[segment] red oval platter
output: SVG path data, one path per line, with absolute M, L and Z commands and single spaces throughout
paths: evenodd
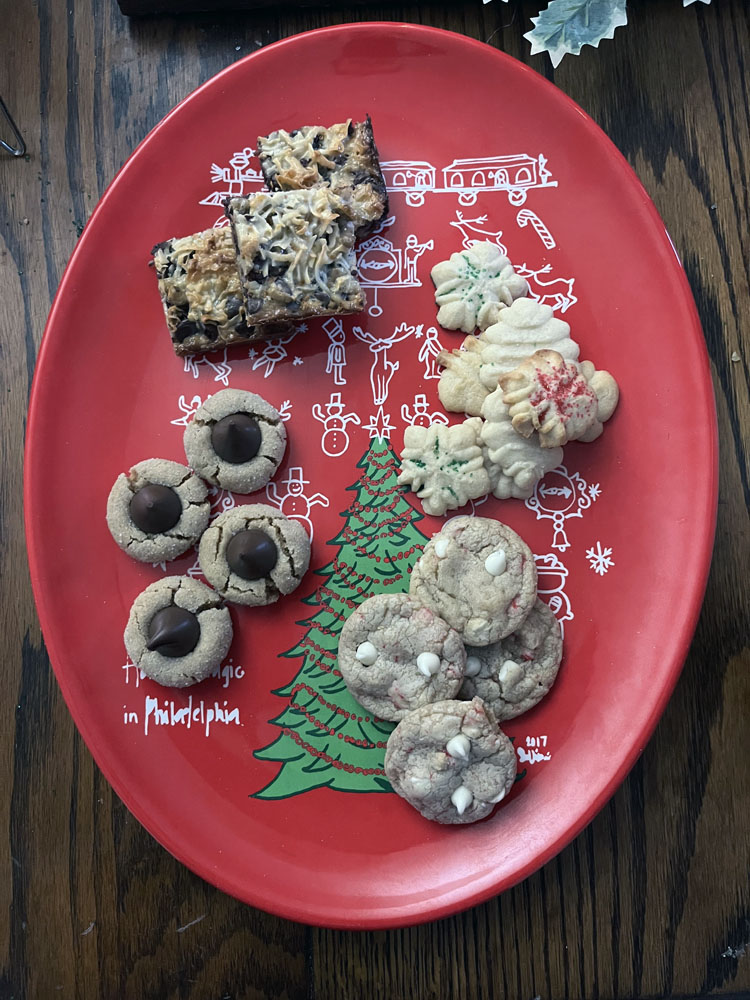
M 131 811 L 166 848 L 201 876 L 247 902 L 285 917 L 332 927 L 388 927 L 437 918 L 488 898 L 526 877 L 562 848 L 601 808 L 641 752 L 678 677 L 702 600 L 712 546 L 717 488 L 715 412 L 704 341 L 685 276 L 655 209 L 624 159 L 581 109 L 540 76 L 486 45 L 436 29 L 382 23 L 342 26 L 293 37 L 236 62 L 177 106 L 140 145 L 101 199 L 65 272 L 46 330 L 33 387 L 27 443 L 26 519 L 32 581 L 50 657 L 71 713 L 100 767 Z M 534 295 L 567 321 L 584 357 L 615 374 L 621 387 L 621 405 L 596 443 L 567 447 L 563 465 L 543 480 L 530 500 L 476 502 L 477 513 L 505 520 L 527 540 L 537 557 L 540 591 L 564 627 L 565 656 L 556 687 L 536 709 L 506 725 L 519 757 L 519 779 L 510 797 L 486 821 L 465 828 L 432 826 L 392 792 L 383 776 L 383 747 L 390 727 L 374 722 L 348 695 L 336 670 L 336 636 L 342 620 L 368 593 L 403 590 L 421 545 L 440 525 L 395 484 L 404 427 L 438 413 L 436 355 L 463 338 L 437 325 L 430 268 L 478 238 L 496 242 L 523 271 Z M 232 608 L 236 640 L 218 674 L 191 690 L 159 689 L 127 661 L 121 636 L 131 603 L 142 588 L 166 573 L 196 572 L 194 551 L 165 567 L 137 564 L 115 547 L 105 524 L 106 497 L 117 474 L 146 457 L 183 460 L 183 427 L 201 401 L 224 386 L 255 390 L 283 411 L 291 445 L 274 482 L 258 496 L 303 523 L 313 537 L 311 569 L 297 592 L 268 609 Z M 359 316 L 312 324 L 292 338 L 183 361 L 172 352 L 148 255 L 153 243 L 221 224 L 223 198 L 263 187 L 253 149 L 256 137 L 274 129 L 360 118 L 370 112 L 389 190 L 392 221 L 360 247 L 359 264 L 369 308 Z M 237 500 L 219 491 L 212 498 L 215 513 Z

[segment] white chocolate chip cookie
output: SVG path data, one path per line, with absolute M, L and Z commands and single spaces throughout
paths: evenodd
M 412 570 L 409 593 L 416 601 L 433 610 L 458 631 L 467 645 L 481 646 L 496 642 L 520 627 L 536 601 L 537 573 L 533 556 L 528 546 L 513 530 L 496 520 L 471 516 L 459 516 L 451 519 L 430 541 Z
M 385 758 L 385 772 L 395 791 L 427 819 L 446 824 L 466 824 L 486 818 L 512 788 L 517 770 L 516 756 L 512 743 L 499 728 L 491 712 L 478 697 L 471 701 L 444 701 L 425 706 L 407 715 L 389 737 Z
M 338 664 L 343 678 L 353 696 L 369 711 L 383 720 L 398 721 L 410 711 L 424 704 L 455 697 L 462 683 L 466 654 L 459 634 L 434 612 L 420 605 L 406 594 L 380 594 L 365 600 L 348 618 L 341 631 L 338 654 Z
M 458 425 L 450 426 L 435 424 L 426 427 L 416 426 L 407 427 L 404 434 L 404 445 L 401 455 L 402 463 L 398 482 L 402 485 L 407 484 L 418 496 L 426 513 L 439 516 L 451 509 L 459 508 L 469 501 L 485 495 L 490 490 L 490 481 L 485 468 L 480 436 L 482 421 L 478 418 L 471 418 Z
M 449 260 L 438 263 L 430 273 L 436 288 L 435 300 L 439 308 L 437 320 L 445 329 L 459 329 L 471 334 L 477 327 L 484 329 L 497 321 L 500 312 L 518 298 L 528 294 L 527 280 L 517 274 L 509 260 L 494 243 L 479 240 L 468 248 L 452 254 Z
M 499 642 L 483 647 L 467 647 L 466 675 L 458 698 L 482 698 L 499 721 L 515 718 L 538 704 L 551 688 L 557 676 L 563 652 L 562 634 L 559 623 L 547 604 L 538 599 L 520 628 Z

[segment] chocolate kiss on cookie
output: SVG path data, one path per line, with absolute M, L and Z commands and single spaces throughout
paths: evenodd
M 211 443 L 218 456 L 225 461 L 235 465 L 247 462 L 254 458 L 259 452 L 262 441 L 262 434 L 258 422 L 251 416 L 245 413 L 239 412 L 227 416 L 216 422 L 211 431 Z
M 260 529 L 252 528 L 238 532 L 232 537 L 227 546 L 226 553 L 227 562 L 231 570 L 243 579 L 250 580 L 257 580 L 267 576 L 273 570 L 278 560 L 278 549 L 275 543 L 267 533 Z
M 157 651 L 163 656 L 174 658 L 185 656 L 196 648 L 202 632 L 196 615 L 187 609 L 174 605 L 159 610 L 154 616 L 149 624 L 147 650 Z
M 137 491 L 133 496 L 129 505 L 129 512 L 131 520 L 142 531 L 149 534 L 157 534 L 167 531 L 175 526 L 180 519 L 183 510 L 181 500 L 173 489 L 164 485 L 148 484 Z

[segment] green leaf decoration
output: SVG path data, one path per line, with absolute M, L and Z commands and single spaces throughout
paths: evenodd
M 583 45 L 587 44 L 597 47 L 601 39 L 611 39 L 617 27 L 627 25 L 627 17 L 625 0 L 550 0 L 548 7 L 535 18 L 530 18 L 536 27 L 524 35 L 531 43 L 531 55 L 545 51 L 549 53 L 553 66 L 557 67 L 565 54 L 579 54 Z
M 298 671 L 288 683 L 273 692 L 287 702 L 272 722 L 281 732 L 271 744 L 255 752 L 255 758 L 282 764 L 275 776 L 253 797 L 278 800 L 324 786 L 343 792 L 392 792 L 384 772 L 385 745 L 394 725 L 371 716 L 349 693 L 337 668 L 338 639 L 343 623 L 354 608 L 368 597 L 381 592 L 400 593 L 408 591 L 408 575 L 427 541 L 415 524 L 423 517 L 404 498 L 405 488 L 398 486 L 398 461 L 388 441 L 374 438 L 358 464 L 359 478 L 348 488 L 353 494 L 340 530 L 327 544 L 334 547 L 331 561 L 317 572 L 320 581 L 313 593 L 300 602 L 314 611 L 297 623 L 304 628 L 298 641 L 280 656 L 298 662 Z

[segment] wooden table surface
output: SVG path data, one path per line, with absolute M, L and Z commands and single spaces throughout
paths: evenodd
M 0 377 L 2 601 L 0 607 L 0 837 L 0 1000 L 31 998 L 179 998 L 459 998 L 508 997 L 514 1000 L 704 995 L 750 996 L 750 712 L 748 470 L 750 307 L 750 77 L 750 3 L 728 0 L 683 9 L 677 0 L 629 2 L 631 24 L 610 41 L 552 69 L 546 56 L 531 57 L 522 35 L 542 2 L 358 7 L 353 18 L 346 8 L 154 18 L 130 23 L 110 0 L 0 0 L 0 90 L 29 144 L 26 160 L 0 156 Z M 76 731 L 51 671 L 36 616 L 26 566 L 22 518 L 23 437 L 30 383 L 49 305 L 77 237 L 101 193 L 135 146 L 173 105 L 218 70 L 264 44 L 312 28 L 355 19 L 415 21 L 456 30 L 504 50 L 543 73 L 590 113 L 628 158 L 657 205 L 683 259 L 705 330 L 717 403 L 721 453 L 718 530 L 705 604 L 685 668 L 659 727 L 628 779 L 591 825 L 561 854 L 516 889 L 456 917 L 403 931 L 351 933 L 312 929 L 264 914 L 225 896 L 182 867 L 145 832 L 112 792 Z

